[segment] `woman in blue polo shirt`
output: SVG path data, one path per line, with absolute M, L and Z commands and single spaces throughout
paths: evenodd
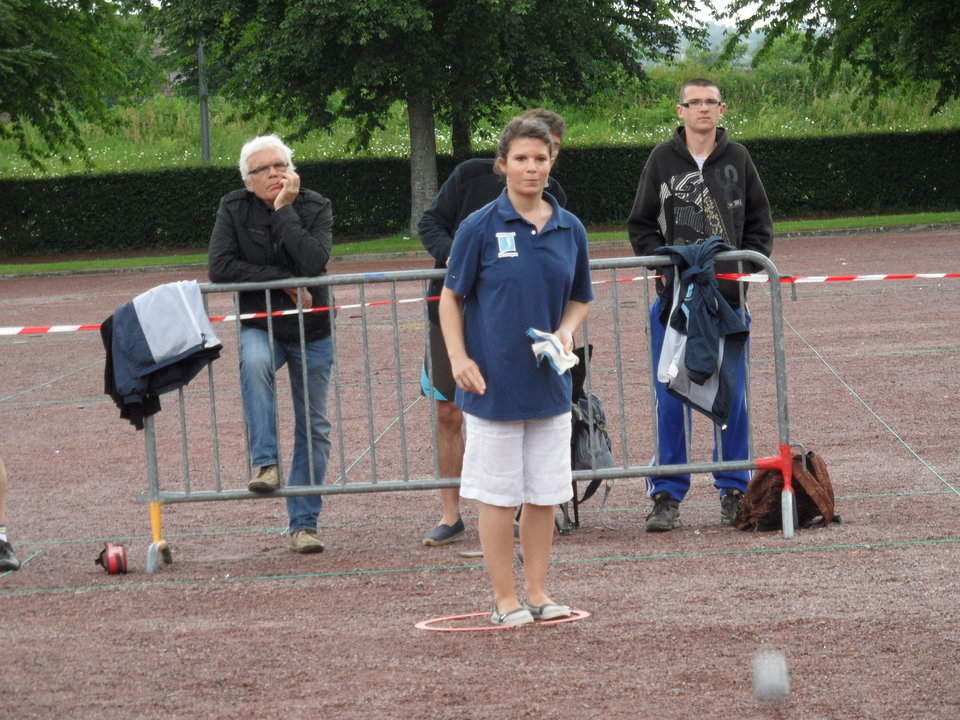
M 568 616 L 571 607 L 553 602 L 544 589 L 554 530 L 554 505 L 572 499 L 570 451 L 572 382 L 569 372 L 558 373 L 548 362 L 538 363 L 526 331 L 531 328 L 556 335 L 566 354 L 573 349 L 573 336 L 586 318 L 592 295 L 586 232 L 581 222 L 544 190 L 555 156 L 550 130 L 541 121 L 514 119 L 502 131 L 494 170 L 506 178 L 506 188 L 499 198 L 464 219 L 455 236 L 440 302 L 441 325 L 457 388 L 455 400 L 465 415 L 466 443 L 461 480 L 461 496 L 481 501 L 478 530 L 494 597 L 493 624 L 514 625 Z M 513 513 L 521 504 L 520 538 L 524 559 L 524 599 L 521 603 L 513 581 Z

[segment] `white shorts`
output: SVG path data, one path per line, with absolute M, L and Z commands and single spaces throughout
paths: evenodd
M 570 501 L 573 496 L 570 445 L 572 426 L 571 413 L 566 413 L 541 419 L 512 421 L 491 421 L 465 413 L 466 442 L 461 475 L 460 496 L 500 507 L 515 507 L 525 503 L 547 506 Z

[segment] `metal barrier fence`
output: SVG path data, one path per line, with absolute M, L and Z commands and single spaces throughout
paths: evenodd
M 439 477 L 435 403 L 421 396 L 420 377 L 429 336 L 426 297 L 429 280 L 443 275 L 442 269 L 335 275 L 260 283 L 200 285 L 209 315 L 222 323 L 217 333 L 224 344 L 223 356 L 187 389 L 178 389 L 176 409 L 146 418 L 144 430 L 148 488 L 136 501 L 149 504 L 153 539 L 148 551 L 147 572 L 173 560 L 162 532 L 161 507 L 167 504 L 309 495 L 424 490 L 458 486 L 460 479 Z M 688 422 L 684 430 L 689 462 L 680 466 L 659 464 L 654 386 L 656 367 L 648 325 L 649 310 L 655 295 L 652 270 L 671 264 L 662 256 L 591 259 L 595 298 L 578 342 L 594 345 L 593 360 L 586 365 L 585 390 L 603 398 L 614 454 L 614 468 L 575 471 L 574 483 L 676 474 L 775 468 L 784 474 L 783 536 L 795 534 L 780 275 L 770 259 L 752 251 L 720 252 L 715 259 L 749 262 L 766 271 L 770 280 L 750 297 L 753 304 L 769 303 L 768 325 L 754 309 L 750 352 L 758 359 L 748 363 L 749 458 L 737 460 L 713 459 L 697 460 L 707 452 Z M 330 384 L 331 451 L 326 478 L 311 478 L 310 486 L 282 487 L 266 495 L 247 490 L 251 467 L 237 368 L 240 314 L 236 292 L 260 289 L 268 299 L 271 288 L 329 285 L 330 305 L 337 313 L 332 332 L 335 357 Z M 290 392 L 282 387 L 284 371 L 278 371 L 275 414 L 281 454 L 289 453 L 293 434 Z M 758 454 L 756 427 L 761 427 L 760 446 L 777 445 L 775 454 Z M 715 427 L 712 421 L 704 417 L 699 422 Z M 280 458 L 281 476 L 287 464 Z

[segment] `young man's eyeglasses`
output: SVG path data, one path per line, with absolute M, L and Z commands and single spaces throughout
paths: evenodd
M 289 167 L 289 163 L 285 162 L 278 162 L 273 164 L 263 165 L 249 171 L 249 174 L 254 176 L 262 174 L 272 169 L 274 170 L 281 171 L 285 170 Z
M 705 106 L 710 109 L 717 107 L 722 102 L 715 99 L 707 99 L 703 100 L 697 99 L 686 102 L 679 103 L 683 108 L 698 108 Z

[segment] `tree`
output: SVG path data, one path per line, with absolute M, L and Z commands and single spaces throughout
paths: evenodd
M 0 139 L 15 139 L 20 156 L 38 169 L 43 169 L 43 160 L 52 156 L 69 163 L 68 151 L 72 148 L 89 165 L 88 151 L 81 138 L 78 123 L 82 119 L 109 125 L 109 104 L 150 83 L 157 71 L 150 71 L 148 48 L 143 47 L 142 26 L 121 14 L 116 4 L 107 0 L 84 0 L 74 3 L 37 0 L 0 0 Z
M 668 57 L 678 50 L 682 36 L 701 40 L 704 33 L 685 0 L 551 0 L 199 0 L 161 0 L 154 19 L 168 47 L 194 47 L 203 36 L 209 62 L 226 80 L 221 90 L 243 104 L 250 112 L 295 122 L 300 136 L 313 129 L 329 127 L 339 117 L 355 121 L 355 146 L 363 147 L 395 101 L 406 102 L 410 131 L 411 173 L 411 231 L 436 191 L 436 119 L 447 120 L 455 130 L 457 154 L 469 152 L 469 131 L 481 118 L 493 119 L 506 106 L 551 100 L 584 98 L 619 70 L 642 76 L 642 59 Z M 187 63 L 179 68 L 191 76 L 194 68 Z
M 831 76 L 835 75 L 843 63 L 848 62 L 869 79 L 871 91 L 875 94 L 884 89 L 897 87 L 904 80 L 934 83 L 937 88 L 935 111 L 951 99 L 960 97 L 960 4 L 955 0 L 759 0 L 732 0 L 725 17 L 742 14 L 735 27 L 735 36 L 728 40 L 726 49 L 731 49 L 739 38 L 746 37 L 755 27 L 768 33 L 759 54 L 769 49 L 779 36 L 802 30 L 805 41 L 804 50 L 816 68 L 826 67 Z

